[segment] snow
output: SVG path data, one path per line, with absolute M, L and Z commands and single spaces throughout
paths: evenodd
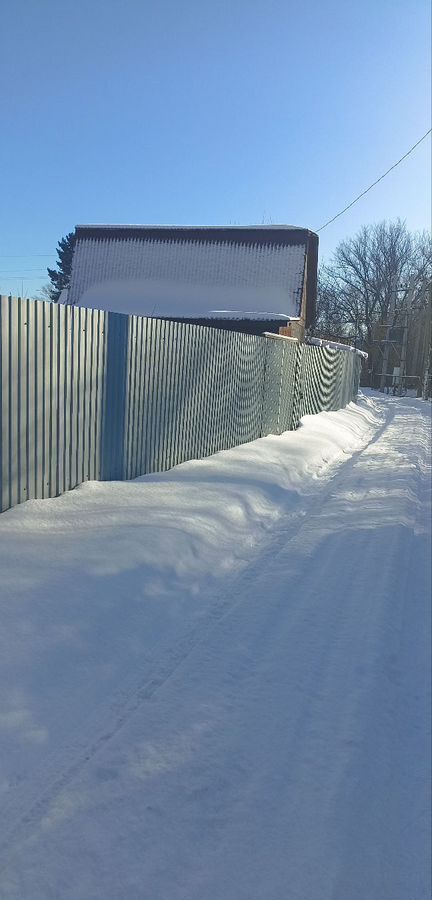
M 317 338 L 308 338 L 306 343 L 316 346 L 340 350 L 347 352 L 352 352 L 360 356 L 365 359 L 369 358 L 368 357 L 368 353 L 360 350 L 351 345 L 343 344 L 343 343 Z
M 0 897 L 5 900 L 143 900 L 408 900 L 428 898 L 428 627 L 430 520 L 430 403 L 370 394 L 343 410 L 305 418 L 298 432 L 270 437 L 128 483 L 89 483 L 54 500 L 28 502 L 0 516 L 1 632 L 0 775 Z
M 268 320 L 271 315 L 267 312 L 245 310 L 227 310 L 210 310 L 205 317 L 211 318 L 224 319 L 232 319 L 236 320 L 243 319 Z M 282 314 L 273 314 L 273 317 L 280 320 L 285 323 L 293 321 L 300 322 L 300 317 L 292 317 Z
M 107 239 L 79 238 L 75 246 L 68 302 L 82 306 L 138 315 L 205 317 L 219 307 L 241 311 L 258 310 L 268 315 L 299 316 L 306 259 L 306 241 L 288 246 L 274 243 L 248 245 L 224 241 L 162 240 L 138 238 L 112 239 L 108 235 Z
M 237 231 L 294 231 L 305 230 L 303 226 L 282 224 L 229 225 L 191 225 L 165 224 L 161 225 L 137 223 L 118 224 L 97 223 L 89 224 L 77 224 L 76 229 L 80 231 L 88 230 L 101 229 L 116 231 L 130 229 L 134 229 L 146 231 L 150 230 L 155 231 L 177 230 L 180 232 L 195 231 L 200 230 L 204 237 L 206 232 L 229 231 L 235 233 Z
M 279 341 L 287 341 L 293 343 L 298 343 L 298 338 L 292 337 L 293 336 L 284 335 L 268 332 L 263 332 L 263 336 L 269 339 Z

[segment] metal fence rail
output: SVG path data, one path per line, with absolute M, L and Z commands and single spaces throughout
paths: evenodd
M 197 458 L 267 435 L 296 428 L 301 416 L 346 405 L 357 394 L 360 372 L 360 358 L 352 353 L 192 325 L 7 297 L 0 297 L 0 512 L 27 499 L 53 497 L 89 479 L 124 479 L 167 469 L 188 459 Z

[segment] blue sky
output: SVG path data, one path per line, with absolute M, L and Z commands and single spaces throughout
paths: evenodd
M 301 2 L 285 0 L 89 0 L 64 4 L 50 0 L 16 0 L 3 6 L 1 15 L 0 96 L 1 121 L 0 162 L 0 292 L 21 293 L 21 277 L 25 293 L 32 296 L 45 281 L 44 268 L 54 262 L 56 241 L 79 223 L 232 224 L 277 223 L 298 224 L 315 230 L 385 170 L 430 127 L 429 1 L 423 0 L 334 0 Z M 430 137 L 402 165 L 345 215 L 321 233 L 321 258 L 329 255 L 339 240 L 355 232 L 364 223 L 401 216 L 413 230 L 430 226 Z

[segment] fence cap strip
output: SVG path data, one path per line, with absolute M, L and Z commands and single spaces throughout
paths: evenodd
M 350 345 L 318 338 L 308 338 L 306 342 L 308 344 L 316 346 L 323 348 L 327 348 L 341 350 L 354 353 L 360 356 L 365 359 L 369 358 L 368 357 L 368 353 L 360 350 Z
M 277 340 L 289 341 L 290 342 L 298 343 L 298 339 L 294 337 L 268 332 L 264 332 L 263 335 L 264 337 Z

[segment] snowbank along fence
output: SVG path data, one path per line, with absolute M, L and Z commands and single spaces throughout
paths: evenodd
M 260 437 L 296 428 L 302 415 L 341 408 L 357 395 L 361 363 L 357 354 L 330 348 L 302 345 L 275 336 L 261 337 L 191 325 L 1 296 L 0 301 L 0 506 L 1 512 L 26 499 L 54 497 L 86 480 L 130 479 L 142 474 L 163 471 L 188 459 L 199 458 Z

